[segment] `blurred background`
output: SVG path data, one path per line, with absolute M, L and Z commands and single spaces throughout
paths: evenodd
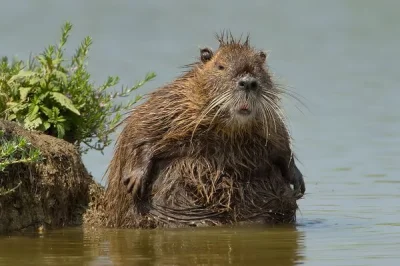
M 298 1 L 256 1 L 195 1 L 173 0 L 169 1 L 87 0 L 52 1 L 48 0 L 2 0 L 0 11 L 0 56 L 17 56 L 21 59 L 27 59 L 30 53 L 40 53 L 46 44 L 58 42 L 61 25 L 68 20 L 74 24 L 66 54 L 72 54 L 81 40 L 89 34 L 93 39 L 88 68 L 94 81 L 101 84 L 108 75 L 119 75 L 123 84 L 132 85 L 150 71 L 156 72 L 157 77 L 139 90 L 139 94 L 146 93 L 176 78 L 183 71 L 180 67 L 195 60 L 199 54 L 199 46 L 218 47 L 214 34 L 228 28 L 237 36 L 250 33 L 252 46 L 270 51 L 268 63 L 279 82 L 298 94 L 304 105 L 287 96 L 284 102 L 294 140 L 294 149 L 300 161 L 299 167 L 305 176 L 307 193 L 300 203 L 298 230 L 303 231 L 301 242 L 305 247 L 301 252 L 309 264 L 322 265 L 372 265 L 378 260 L 392 266 L 400 258 L 395 251 L 400 247 L 400 181 L 399 177 L 400 141 L 400 68 L 400 1 L 345 0 L 329 1 L 310 0 Z M 99 183 L 112 156 L 113 144 L 102 154 L 92 151 L 84 157 L 85 165 Z

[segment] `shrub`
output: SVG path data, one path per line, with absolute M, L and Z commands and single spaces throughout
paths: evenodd
M 6 57 L 1 60 L 0 65 L 0 117 L 20 123 L 27 129 L 39 130 L 56 137 L 64 139 L 79 146 L 81 152 L 85 152 L 91 148 L 101 151 L 111 143 L 110 136 L 122 119 L 122 112 L 129 110 L 141 97 L 139 95 L 126 103 L 115 104 L 114 98 L 127 97 L 134 91 L 156 76 L 154 73 L 148 73 L 144 79 L 131 87 L 123 87 L 118 91 L 109 92 L 108 89 L 116 86 L 119 82 L 119 77 L 111 76 L 101 85 L 96 87 L 90 80 L 90 75 L 85 68 L 88 52 L 93 40 L 89 37 L 85 37 L 69 62 L 64 57 L 64 48 L 73 25 L 68 22 L 63 25 L 59 45 L 50 45 L 39 55 L 30 59 L 27 63 L 18 60 L 10 63 Z

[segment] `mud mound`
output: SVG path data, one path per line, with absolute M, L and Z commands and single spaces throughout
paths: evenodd
M 74 145 L 67 142 L 39 132 L 25 130 L 16 124 L 11 122 L 0 120 L 0 130 L 6 131 L 4 136 L 7 140 L 12 136 L 21 136 L 26 138 L 32 145 L 40 150 L 44 159 L 40 163 L 32 164 L 14 164 L 7 167 L 5 171 L 0 173 L 0 186 L 7 190 L 19 186 L 14 192 L 0 196 L 0 233 L 42 226 L 53 228 L 71 225 L 77 225 L 82 223 L 82 215 L 88 205 L 90 199 L 89 188 L 94 182 L 82 163 L 80 156 Z
M 94 183 L 90 185 L 89 191 L 90 199 L 88 208 L 83 216 L 83 223 L 84 227 L 90 227 L 94 228 L 103 227 L 107 218 L 104 208 L 105 204 L 105 189 L 100 184 Z

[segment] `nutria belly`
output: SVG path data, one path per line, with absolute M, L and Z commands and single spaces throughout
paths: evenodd
M 273 167 L 265 171 L 241 170 L 218 169 L 221 164 L 202 158 L 181 158 L 175 160 L 164 168 L 158 171 L 151 186 L 146 200 L 137 202 L 142 217 L 147 221 L 152 221 L 154 226 L 169 227 L 214 225 L 252 222 L 273 223 L 289 223 L 295 221 L 297 207 L 295 194 L 288 184 L 284 180 L 279 170 Z

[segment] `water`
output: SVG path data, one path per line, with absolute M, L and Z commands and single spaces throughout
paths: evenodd
M 304 258 L 302 254 L 304 234 L 293 227 L 278 229 L 263 230 L 252 228 L 245 228 L 234 230 L 227 228 L 219 228 L 188 230 L 154 230 L 150 231 L 142 230 L 106 230 L 99 232 L 86 232 L 82 234 L 82 230 L 76 229 L 59 230 L 34 237 L 11 237 L 0 242 L 0 248 L 13 251 L 0 258 L 1 265 L 148 265 L 222 265 L 226 264 L 237 265 L 244 263 L 263 265 L 267 262 L 273 265 L 293 265 Z M 22 249 L 24 256 L 20 256 Z
M 296 153 L 302 162 L 299 166 L 306 177 L 307 195 L 300 202 L 299 221 L 295 227 L 261 228 L 226 228 L 156 231 L 127 230 L 88 232 L 77 229 L 60 230 L 38 234 L 15 235 L 0 238 L 0 265 L 44 265 L 48 264 L 69 265 L 181 264 L 338 265 L 398 265 L 400 261 L 400 185 L 398 162 L 400 158 L 400 73 L 398 65 L 400 58 L 400 1 L 318 1 L 153 1 L 121 1 L 87 0 L 53 1 L 3 0 L 0 11 L 1 55 L 17 55 L 21 58 L 27 58 L 30 52 L 40 52 L 44 45 L 56 41 L 61 24 L 68 19 L 75 25 L 70 42 L 71 53 L 83 36 L 91 35 L 95 41 L 90 54 L 89 69 L 99 83 L 110 74 L 120 75 L 123 84 L 132 84 L 143 77 L 147 71 L 155 71 L 158 75 L 156 79 L 145 86 L 139 93 L 147 92 L 179 75 L 182 65 L 192 62 L 198 55 L 198 47 L 204 45 L 216 47 L 213 33 L 229 28 L 236 34 L 251 33 L 253 45 L 271 51 L 268 64 L 284 84 L 300 95 L 307 108 L 289 98 L 285 102 L 285 107 L 290 118 Z M 99 181 L 112 154 L 112 147 L 103 155 L 92 152 L 84 158 L 87 167 Z

